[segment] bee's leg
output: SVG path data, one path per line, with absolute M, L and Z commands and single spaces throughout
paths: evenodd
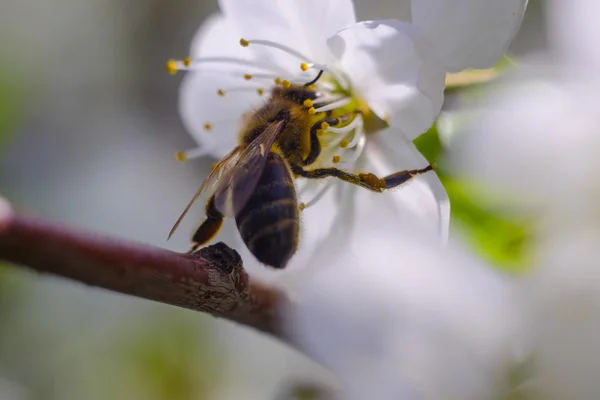
M 206 218 L 197 229 L 192 238 L 192 243 L 193 247 L 188 253 L 192 253 L 196 251 L 203 245 L 212 239 L 219 231 L 222 225 L 224 217 L 216 208 L 214 204 L 214 196 L 211 196 L 206 206 Z
M 422 169 L 409 170 L 399 171 L 383 178 L 380 178 L 371 173 L 362 173 L 354 174 L 335 168 L 323 168 L 311 170 L 305 170 L 300 166 L 292 164 L 291 167 L 293 173 L 299 176 L 311 179 L 316 179 L 328 177 L 334 177 L 342 180 L 368 189 L 376 192 L 380 192 L 397 187 L 416 176 L 433 170 L 433 166 L 429 165 Z
M 321 148 L 320 141 L 318 137 L 319 132 L 323 127 L 324 123 L 330 126 L 335 126 L 345 122 L 350 118 L 351 114 L 347 114 L 339 118 L 330 117 L 326 117 L 320 120 L 313 125 L 310 130 L 310 150 L 308 155 L 304 161 L 304 166 L 310 165 L 316 161 L 321 152 Z

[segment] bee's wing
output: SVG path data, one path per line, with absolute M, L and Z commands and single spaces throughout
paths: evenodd
M 266 160 L 277 137 L 284 128 L 286 121 L 277 121 L 270 124 L 249 146 L 244 149 L 230 175 L 224 179 L 220 180 L 218 187 L 215 193 L 215 206 L 224 216 L 236 216 L 243 208 L 253 193 L 266 164 Z
M 204 181 L 173 226 L 168 236 L 169 240 L 178 227 L 183 219 L 197 199 L 205 193 L 208 189 L 212 189 L 213 193 L 220 186 L 220 182 L 228 180 L 228 176 L 231 175 L 233 168 L 239 160 L 242 153 L 239 146 L 229 153 L 213 168 L 208 176 Z

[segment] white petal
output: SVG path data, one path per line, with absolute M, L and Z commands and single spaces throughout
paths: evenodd
M 455 143 L 455 147 L 451 152 L 451 162 L 463 173 L 494 189 L 516 197 L 522 205 L 550 206 L 559 207 L 572 217 L 576 214 L 595 210 L 596 194 L 600 192 L 594 182 L 598 182 L 599 177 L 595 166 L 600 138 L 596 134 L 599 121 L 598 112 L 585 106 L 595 104 L 597 93 L 593 88 L 575 88 L 545 80 L 513 82 L 514 87 L 498 91 L 487 100 L 480 116 L 474 119 L 463 135 Z
M 450 219 L 450 205 L 448 196 L 437 175 L 433 172 L 428 172 L 413 179 L 396 190 L 385 192 L 382 195 L 390 198 L 398 214 L 409 214 L 418 219 L 433 235 L 438 235 L 442 242 L 447 241 Z M 366 157 L 368 162 L 365 169 L 381 177 L 404 169 L 418 169 L 426 167 L 429 163 L 417 149 L 412 142 L 405 141 L 400 134 L 392 129 L 388 129 L 379 133 L 370 139 L 367 149 Z M 360 195 L 373 195 L 367 192 Z
M 445 74 L 432 59 L 425 43 L 410 24 L 390 20 L 357 23 L 340 31 L 328 41 L 330 48 L 339 60 L 344 70 L 349 76 L 356 90 L 365 98 L 372 110 L 381 118 L 389 121 L 390 125 L 402 131 L 410 141 L 429 128 L 440 111 L 443 100 L 443 95 Z
M 330 56 L 325 41 L 338 30 L 345 26 L 355 22 L 353 3 L 349 0 L 335 0 L 324 2 L 320 0 L 295 1 L 281 0 L 220 0 L 219 4 L 222 11 L 245 39 L 255 39 L 270 40 L 289 46 L 305 55 L 309 59 L 301 60 L 289 56 L 278 50 L 263 48 L 257 50 L 266 58 L 295 72 L 300 72 L 299 66 L 301 62 L 314 62 L 325 63 L 329 62 Z
M 412 21 L 429 39 L 439 56 L 440 62 L 446 67 L 448 72 L 456 72 L 469 68 L 489 68 L 495 65 L 506 50 L 520 27 L 528 0 L 458 0 L 454 1 L 440 0 L 415 0 L 411 2 L 412 12 Z
M 505 369 L 513 354 L 514 336 L 517 319 L 507 282 L 475 261 L 452 249 L 443 250 L 418 236 L 407 235 L 402 230 L 383 228 L 376 222 L 369 226 L 362 226 L 359 237 L 360 247 L 351 247 L 338 254 L 337 259 L 324 261 L 311 271 L 300 284 L 297 296 L 284 312 L 291 331 L 302 348 L 333 371 L 339 378 L 347 399 L 377 398 L 382 400 L 406 399 L 488 399 L 503 386 Z
M 571 68 L 590 68 L 595 74 L 600 66 L 600 49 L 598 45 L 598 39 L 600 35 L 600 26 L 597 21 L 600 14 L 600 2 L 593 0 L 553 0 L 549 8 L 550 14 L 549 26 L 553 28 L 548 32 L 563 58 Z
M 256 72 L 256 69 L 230 64 L 205 63 L 194 66 L 197 70 L 186 72 L 180 90 L 180 111 L 185 126 L 201 147 L 216 157 L 220 157 L 232 150 L 237 143 L 238 132 L 242 126 L 242 116 L 265 100 L 266 96 L 261 98 L 256 91 L 234 92 L 221 96 L 217 95 L 217 90 L 239 87 L 255 87 L 256 83 L 244 80 L 244 74 Z M 239 37 L 234 29 L 222 16 L 217 15 L 208 19 L 197 34 L 193 41 L 191 53 L 194 58 L 207 57 L 234 57 L 247 60 L 252 53 L 244 52 L 239 43 Z M 213 126 L 209 132 L 204 126 L 209 123 Z
M 530 318 L 529 330 L 533 335 L 535 347 L 536 375 L 533 379 L 542 396 L 536 398 L 553 399 L 600 399 L 600 383 L 597 378 L 600 365 L 597 350 L 600 345 L 600 271 L 598 267 L 600 234 L 594 221 L 589 221 L 588 226 L 581 224 L 569 228 L 564 227 L 559 231 L 555 230 L 544 232 L 546 237 L 537 247 L 541 252 L 537 269 L 523 284 L 522 288 L 525 299 L 531 300 L 533 314 Z

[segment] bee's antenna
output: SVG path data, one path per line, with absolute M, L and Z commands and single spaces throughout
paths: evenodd
M 324 71 L 325 70 L 320 70 L 316 77 L 312 80 L 309 82 L 304 84 L 304 85 L 302 86 L 307 87 L 314 84 L 315 83 L 320 79 Z

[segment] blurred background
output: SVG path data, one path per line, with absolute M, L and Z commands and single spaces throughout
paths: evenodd
M 172 241 L 165 242 L 169 229 L 206 174 L 212 159 L 202 159 L 184 164 L 176 163 L 174 153 L 195 145 L 182 126 L 177 106 L 180 76 L 169 76 L 165 69 L 166 59 L 186 56 L 191 39 L 205 17 L 218 9 L 216 1 L 114 0 L 3 0 L 0 6 L 0 134 L 0 193 L 21 211 L 100 232 L 176 250 L 187 250 L 189 233 L 202 214 L 202 207 L 196 207 Z M 0 265 L 0 400 L 27 399 L 275 399 L 312 398 L 328 380 L 327 373 L 303 357 L 273 341 L 246 329 L 196 313 L 108 292 Z M 495 210 L 484 207 L 442 168 L 440 172 L 453 201 L 453 231 L 464 237 L 474 250 L 500 268 L 518 271 L 526 254 L 527 229 L 516 221 L 506 220 Z M 545 39 L 542 1 L 531 1 L 523 26 L 510 54 L 517 61 L 544 51 Z M 443 160 L 444 142 L 441 123 L 418 140 L 419 146 L 432 161 Z M 374 7 L 366 0 L 356 0 L 359 20 L 385 17 L 385 6 Z M 449 90 L 446 112 L 450 112 L 472 94 L 472 88 Z M 389 0 L 395 8 L 401 2 Z

